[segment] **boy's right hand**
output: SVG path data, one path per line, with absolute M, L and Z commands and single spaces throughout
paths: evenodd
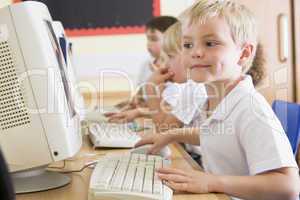
M 148 134 L 141 136 L 141 140 L 135 144 L 134 148 L 148 144 L 152 144 L 151 149 L 150 147 L 147 153 L 148 154 L 158 154 L 162 148 L 166 146 L 170 143 L 174 141 L 173 140 L 172 134 L 162 133 L 157 133 L 155 134 Z
M 113 123 L 122 123 L 131 122 L 136 118 L 139 116 L 139 110 L 137 109 L 130 109 L 132 110 L 128 110 L 117 113 L 106 113 L 105 116 L 109 118 L 108 121 L 108 122 Z
M 148 80 L 148 82 L 153 83 L 157 85 L 159 85 L 163 83 L 164 83 L 172 78 L 173 75 L 174 77 L 174 73 L 169 71 L 168 68 L 160 68 L 158 69 L 152 73 L 152 74 Z

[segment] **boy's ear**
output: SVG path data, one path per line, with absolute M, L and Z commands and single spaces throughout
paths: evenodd
M 254 49 L 254 45 L 250 43 L 245 44 L 242 48 L 242 51 L 238 64 L 242 66 L 252 55 L 254 52 L 253 53 Z

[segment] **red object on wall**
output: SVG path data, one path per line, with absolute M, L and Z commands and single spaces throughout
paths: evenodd
M 67 36 L 73 37 L 82 36 L 86 36 L 105 35 L 112 35 L 123 34 L 127 34 L 144 33 L 145 31 L 145 26 L 119 26 L 121 27 L 101 28 L 89 28 L 69 29 L 67 28 L 65 29 Z M 160 0 L 153 0 L 153 16 L 160 16 Z M 22 2 L 22 0 L 13 0 L 14 3 Z

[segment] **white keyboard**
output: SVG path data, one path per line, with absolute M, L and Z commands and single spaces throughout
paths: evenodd
M 127 124 L 123 124 L 103 123 L 91 123 L 88 128 L 89 132 L 89 136 L 95 148 L 96 147 L 103 147 L 124 148 L 131 148 L 140 140 L 140 136 L 139 136 L 134 132 L 131 130 Z
M 155 169 L 171 164 L 169 160 L 164 159 L 160 156 L 141 154 L 127 154 L 117 154 L 113 155 L 111 154 L 104 157 L 98 162 L 91 176 L 88 200 L 126 200 L 171 200 L 173 192 L 170 188 L 163 184 L 163 182 L 157 177 Z
M 113 106 L 109 106 L 103 107 L 96 106 L 92 109 L 87 109 L 83 115 L 83 119 L 86 121 L 95 122 L 107 122 L 108 120 L 108 118 L 103 114 L 110 112 L 120 112 L 119 109 Z

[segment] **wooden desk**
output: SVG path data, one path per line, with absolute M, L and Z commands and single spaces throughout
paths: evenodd
M 74 173 L 70 174 L 72 181 L 70 184 L 64 187 L 56 189 L 43 192 L 28 194 L 17 195 L 16 200 L 87 200 L 88 194 L 88 190 L 92 169 L 88 168 L 83 171 L 79 173 Z M 76 170 L 81 168 L 87 162 L 95 160 L 99 157 L 107 153 L 118 153 L 124 152 L 129 150 L 104 149 L 100 149 L 94 150 L 86 135 L 84 139 L 83 145 L 79 153 L 73 158 L 66 161 L 66 165 L 65 170 Z M 172 166 L 187 170 L 196 169 L 201 170 L 199 166 L 184 150 L 180 145 L 176 144 L 172 144 L 170 147 L 172 151 Z M 173 197 L 174 200 L 229 200 L 228 196 L 221 194 L 186 194 L 180 193 L 182 194 L 174 194 Z M 103 104 L 108 105 L 114 104 L 122 100 L 130 98 L 125 94 L 119 94 L 117 99 L 115 95 L 109 95 L 104 98 L 106 102 Z M 50 166 L 62 166 L 64 162 L 58 162 Z M 85 97 L 86 103 L 92 100 L 90 98 L 87 94 Z M 99 104 L 99 95 L 97 93 L 95 101 Z M 90 154 L 99 154 L 92 156 Z
M 68 185 L 64 187 L 48 191 L 28 194 L 17 195 L 17 200 L 87 200 L 88 192 L 88 188 L 92 169 L 86 168 L 85 170 L 79 173 L 71 173 L 69 177 L 72 177 L 72 182 Z M 89 154 L 100 154 L 124 152 L 129 150 L 112 150 L 114 149 L 105 150 L 101 149 L 93 150 L 92 146 L 86 136 L 84 136 L 84 141 L 83 146 L 80 152 L 73 158 L 66 161 L 66 165 L 65 170 L 73 170 L 81 168 L 86 162 L 94 160 L 99 157 L 104 155 L 96 155 L 92 156 Z M 188 170 L 193 169 L 199 169 L 199 167 L 195 161 L 186 153 L 180 145 L 176 144 L 172 144 L 170 147 L 172 151 L 172 166 Z M 204 195 L 188 194 L 174 194 L 172 198 L 175 200 L 226 200 L 230 199 L 226 195 L 218 194 L 208 194 Z M 62 166 L 64 162 L 58 162 L 50 166 Z

